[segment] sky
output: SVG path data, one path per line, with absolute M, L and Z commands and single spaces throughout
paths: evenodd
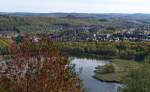
M 42 13 L 51 13 L 58 12 L 75 13 L 150 13 L 150 0 L 0 0 L 0 12 L 25 12 Z

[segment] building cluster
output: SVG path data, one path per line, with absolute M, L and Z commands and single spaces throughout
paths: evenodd
M 117 28 L 111 27 L 109 25 L 109 27 L 98 25 L 91 25 L 87 26 L 83 25 L 78 26 L 74 26 L 66 24 L 61 25 L 57 24 L 56 25 L 52 27 L 54 27 L 54 29 L 58 29 L 56 28 L 62 29 L 58 32 L 50 32 L 52 33 L 46 32 L 42 32 L 38 33 L 34 36 L 32 37 L 36 40 L 35 41 L 44 36 L 46 36 L 53 40 L 60 41 L 117 41 L 122 40 L 139 41 L 150 41 L 150 26 L 141 26 L 134 28 L 129 28 L 124 26 L 122 26 L 126 28 L 115 27 Z M 31 37 L 24 33 L 20 33 L 9 31 L 1 31 L 0 33 L 0 37 L 5 37 L 9 38 L 16 37 L 21 34 L 23 36 L 26 38 L 29 37 Z

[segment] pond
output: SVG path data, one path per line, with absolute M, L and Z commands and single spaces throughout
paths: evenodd
M 94 74 L 95 67 L 99 65 L 102 66 L 111 62 L 102 60 L 90 59 L 85 59 L 77 58 L 73 58 L 71 61 L 72 64 L 75 64 L 75 70 L 78 74 L 79 72 L 79 78 L 82 80 L 85 87 L 88 91 L 89 92 L 117 92 L 117 90 L 120 85 L 116 83 L 111 83 L 103 82 L 99 80 L 95 79 L 92 77 Z

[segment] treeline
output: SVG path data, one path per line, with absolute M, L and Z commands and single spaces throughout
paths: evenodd
M 149 60 L 146 58 L 149 58 L 150 52 L 150 42 L 135 42 L 125 41 L 122 41 L 118 42 L 59 42 L 58 45 L 63 51 L 68 53 L 71 54 L 77 55 L 84 54 L 93 55 L 105 58 L 117 58 L 131 60 L 140 61 Z

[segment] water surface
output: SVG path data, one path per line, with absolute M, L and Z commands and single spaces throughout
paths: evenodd
M 79 73 L 79 78 L 82 80 L 85 87 L 86 88 L 88 89 L 88 92 L 117 92 L 117 88 L 119 87 L 119 84 L 115 83 L 111 83 L 103 82 L 93 78 L 92 76 L 94 75 L 94 72 L 93 72 L 96 66 L 100 65 L 101 66 L 105 65 L 106 64 L 110 63 L 109 61 L 97 60 L 92 59 L 88 59 L 74 58 L 71 62 L 76 65 L 75 67 L 75 71 Z

